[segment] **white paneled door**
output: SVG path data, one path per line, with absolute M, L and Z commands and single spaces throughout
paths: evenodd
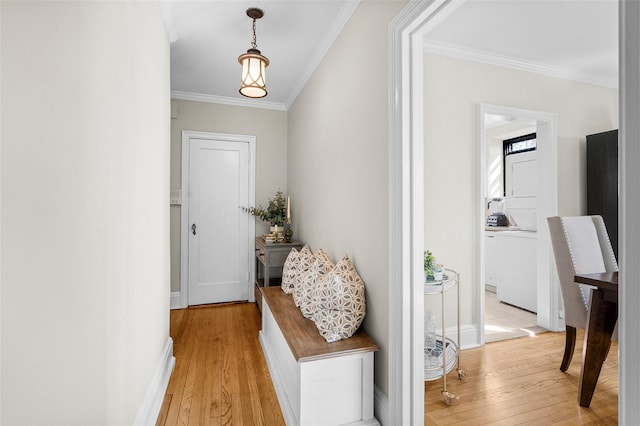
M 189 240 L 189 305 L 194 305 L 243 300 L 248 300 L 250 274 L 248 257 L 249 247 L 249 222 L 239 206 L 247 206 L 249 202 L 249 143 L 219 140 L 190 138 L 189 177 L 189 220 L 188 224 Z

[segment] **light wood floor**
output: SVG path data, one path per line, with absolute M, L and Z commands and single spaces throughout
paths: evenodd
M 466 381 L 459 381 L 455 372 L 448 375 L 448 390 L 461 396 L 450 406 L 445 405 L 441 399 L 442 380 L 427 382 L 425 386 L 425 425 L 520 425 L 617 425 L 618 379 L 617 344 L 613 344 L 604 366 L 589 409 L 578 407 L 577 400 L 583 334 L 579 331 L 574 359 L 567 373 L 560 372 L 559 368 L 564 346 L 564 333 L 548 333 L 488 344 L 483 348 L 462 351 L 461 366 L 467 373 Z M 171 311 L 171 335 L 174 341 L 175 368 L 168 387 L 157 425 L 285 425 L 283 420 L 257 335 L 260 327 L 259 311 L 255 305 L 246 303 L 185 309 Z
M 285 425 L 258 338 L 260 326 L 260 314 L 255 304 L 242 304 L 214 305 L 171 311 L 170 317 L 171 335 L 174 341 L 174 354 L 176 358 L 176 365 L 169 383 L 157 425 Z
M 425 425 L 521 425 L 617 425 L 618 381 L 618 345 L 613 343 L 597 384 L 590 408 L 579 407 L 577 399 L 581 362 L 583 334 L 579 329 L 573 361 L 567 372 L 563 373 L 559 370 L 564 348 L 564 333 L 543 333 L 535 336 L 490 343 L 481 348 L 461 351 L 461 368 L 467 372 L 466 381 L 460 381 L 454 371 L 448 375 L 448 391 L 456 394 L 461 398 L 448 407 L 442 400 L 441 394 L 443 379 L 425 383 Z
M 527 336 L 547 331 L 547 330 L 537 325 L 537 314 L 500 302 L 495 292 L 485 291 L 485 342 L 487 343 Z

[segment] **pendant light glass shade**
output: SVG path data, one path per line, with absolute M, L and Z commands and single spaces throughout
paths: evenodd
M 269 64 L 269 60 L 257 49 L 249 49 L 246 53 L 239 56 L 238 61 L 242 65 L 241 84 L 239 91 L 242 95 L 252 98 L 261 98 L 267 96 L 265 70 Z

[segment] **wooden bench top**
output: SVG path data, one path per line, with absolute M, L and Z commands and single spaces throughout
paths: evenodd
M 268 305 L 296 361 L 301 362 L 334 357 L 355 353 L 368 352 L 380 350 L 378 346 L 363 330 L 358 330 L 351 338 L 329 343 L 320 335 L 314 322 L 305 318 L 295 305 L 292 296 L 284 293 L 280 287 L 262 287 L 261 292 L 264 300 Z

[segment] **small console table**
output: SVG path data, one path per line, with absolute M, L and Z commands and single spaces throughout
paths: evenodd
M 259 308 L 262 309 L 262 299 L 260 291 L 260 287 L 268 287 L 271 285 L 280 285 L 281 278 L 276 279 L 270 278 L 270 270 L 273 266 L 282 268 L 288 255 L 293 247 L 300 251 L 304 245 L 300 242 L 282 243 L 266 243 L 264 237 L 257 237 L 255 241 L 256 267 L 255 298 Z M 261 279 L 260 269 L 264 270 Z

